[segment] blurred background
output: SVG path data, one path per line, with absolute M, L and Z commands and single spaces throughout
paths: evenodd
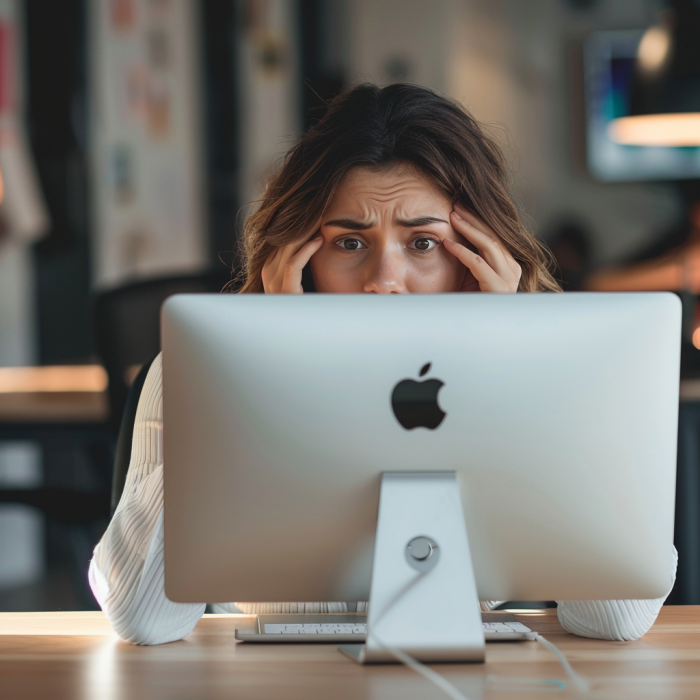
M 700 288 L 700 8 L 698 0 L 139 0 L 0 0 L 0 165 L 4 198 L 0 208 L 0 611 L 97 609 L 87 583 L 87 565 L 109 518 L 114 464 L 131 446 L 117 438 L 130 384 L 159 348 L 158 309 L 165 296 L 178 291 L 220 291 L 237 265 L 237 243 L 247 204 L 261 193 L 266 175 L 342 87 L 358 81 L 419 83 L 459 100 L 498 138 L 513 169 L 513 193 L 530 228 L 549 244 L 559 263 L 558 276 L 566 290 L 670 289 L 680 295 L 685 309 L 676 545 L 681 553 L 678 581 L 671 602 L 700 604 L 700 315 L 696 301 Z

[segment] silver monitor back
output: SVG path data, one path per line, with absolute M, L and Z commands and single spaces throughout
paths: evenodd
M 381 472 L 457 471 L 480 599 L 516 600 L 652 598 L 667 593 L 671 576 L 679 377 L 680 303 L 671 293 L 646 294 L 386 295 L 185 295 L 169 298 L 163 309 L 165 535 L 165 587 L 169 599 L 180 602 L 365 600 L 368 592 Z M 440 408 L 447 414 L 437 427 L 402 428 L 391 405 L 394 388 L 404 379 L 438 384 Z M 411 398 L 427 387 L 403 384 Z M 420 395 L 404 422 L 421 409 Z

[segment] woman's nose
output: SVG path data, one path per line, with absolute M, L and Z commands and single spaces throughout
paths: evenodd
M 364 293 L 393 294 L 406 293 L 407 289 L 405 283 L 406 271 L 403 256 L 399 253 L 385 250 L 378 253 L 374 260 L 369 261 L 368 272 L 364 286 Z

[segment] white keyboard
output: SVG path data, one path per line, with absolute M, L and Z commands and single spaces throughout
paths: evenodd
M 367 627 L 366 623 L 352 624 L 268 624 L 264 624 L 264 634 L 294 634 L 313 635 L 322 634 L 326 635 L 349 634 L 358 635 L 364 637 L 366 634 Z
M 535 638 L 536 633 L 522 623 L 514 621 L 508 621 L 506 622 L 482 622 L 482 625 L 486 641 L 497 641 L 501 640 L 506 641 L 520 639 L 530 640 Z
M 280 624 L 268 623 L 263 625 L 264 631 L 263 635 L 275 635 L 308 637 L 319 636 L 336 636 L 351 637 L 355 641 L 361 642 L 365 640 L 367 629 L 366 623 L 353 624 L 349 623 L 325 624 L 304 623 L 298 624 Z M 486 641 L 514 641 L 522 639 L 532 639 L 535 633 L 520 622 L 484 622 L 482 624 Z

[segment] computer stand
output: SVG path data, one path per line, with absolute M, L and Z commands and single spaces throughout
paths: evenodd
M 375 546 L 367 622 L 367 636 L 365 645 L 343 645 L 338 649 L 360 663 L 384 663 L 398 661 L 390 650 L 395 647 L 423 662 L 478 662 L 484 660 L 484 641 L 479 604 L 456 472 L 395 472 L 382 474 Z

